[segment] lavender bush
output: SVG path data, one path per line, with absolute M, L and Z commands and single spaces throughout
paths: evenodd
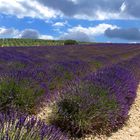
M 113 66 L 110 68 L 105 68 L 96 72 L 98 73 L 91 74 L 83 80 L 79 80 L 69 84 L 66 88 L 67 89 L 62 91 L 62 96 L 57 100 L 53 109 L 53 113 L 54 113 L 51 117 L 51 122 L 56 125 L 62 128 L 62 130 L 66 130 L 73 136 L 80 137 L 88 133 L 105 133 L 107 134 L 123 125 L 128 116 L 128 112 L 136 96 L 136 82 L 131 72 L 119 66 Z
M 6 73 L 1 75 L 0 84 L 0 111 L 6 111 L 10 109 L 10 108 L 14 108 L 18 110 L 30 113 L 35 113 L 35 108 L 37 101 L 41 98 L 44 93 L 45 89 L 36 81 L 32 78 L 26 73 L 16 72 L 12 72 L 14 73 Z
M 59 129 L 54 126 L 49 126 L 44 123 L 36 118 L 34 117 L 29 117 L 26 115 L 24 115 L 20 116 L 16 114 L 18 113 L 12 113 L 8 114 L 0 114 L 0 140 L 68 140 L 67 136 L 62 133 Z
M 89 72 L 89 65 L 86 63 L 82 61 L 76 60 L 74 61 L 68 61 L 58 62 L 54 64 L 53 64 L 48 73 L 49 73 L 48 76 L 49 78 L 48 82 L 49 80 L 48 84 L 49 82 L 48 86 L 50 90 L 57 89 L 59 89 L 63 87 L 67 82 L 72 80 L 76 78 L 77 77 L 81 77 L 87 73 Z

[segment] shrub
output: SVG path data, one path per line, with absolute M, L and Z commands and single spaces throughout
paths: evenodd
M 111 68 L 106 68 L 101 70 L 96 73 L 90 75 L 83 80 L 79 80 L 68 85 L 66 90 L 62 91 L 62 95 L 55 104 L 53 111 L 54 115 L 51 116 L 51 123 L 56 125 L 62 128 L 62 130 L 66 130 L 71 133 L 72 136 L 80 137 L 86 134 L 94 132 L 95 133 L 109 133 L 114 130 L 122 126 L 127 117 L 129 109 L 135 98 L 136 94 L 136 83 L 134 78 L 130 72 L 118 66 L 115 66 Z
M 72 80 L 73 79 L 77 77 L 80 77 L 84 75 L 91 70 L 89 70 L 89 66 L 88 64 L 84 62 L 79 60 L 77 60 L 73 61 L 59 62 L 54 64 L 49 71 L 50 71 L 49 76 L 49 81 L 48 79 L 49 83 L 48 86 L 50 90 L 57 89 L 59 89 L 63 87 L 67 82 Z
M 10 109 L 10 108 L 14 108 L 18 110 L 23 111 L 30 113 L 35 113 L 35 110 L 36 104 L 39 99 L 43 95 L 44 91 L 44 89 L 40 84 L 30 77 L 26 76 L 18 75 L 14 76 L 13 73 L 11 77 L 10 75 L 1 77 L 0 82 L 0 111 L 6 111 Z
M 62 133 L 59 129 L 54 126 L 49 126 L 42 122 L 43 121 L 38 120 L 34 117 L 29 117 L 25 115 L 19 116 L 15 113 L 11 113 L 7 115 L 3 114 L 0 114 L 0 139 L 3 140 L 38 140 L 68 140 L 67 136 Z
M 79 43 L 75 40 L 65 40 L 64 43 L 64 45 L 75 45 Z

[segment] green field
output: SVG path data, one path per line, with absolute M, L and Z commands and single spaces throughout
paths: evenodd
M 3 47 L 8 46 L 6 47 L 13 46 L 50 46 L 63 45 L 64 43 L 64 41 L 58 40 L 60 41 L 56 40 L 58 41 L 54 40 L 49 40 L 35 39 L 0 39 L 0 46 Z
M 65 40 L 51 40 L 35 39 L 25 39 L 13 38 L 15 39 L 9 38 L 5 38 L 7 39 L 0 39 L 0 47 L 4 47 L 19 46 L 60 46 L 64 45 Z M 79 44 L 89 44 L 89 42 L 76 42 Z

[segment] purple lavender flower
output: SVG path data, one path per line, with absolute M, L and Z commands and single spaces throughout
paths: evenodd
M 0 114 L 0 134 L 0 139 L 3 140 L 13 140 L 18 139 L 25 140 L 23 139 L 30 140 L 64 140 L 68 140 L 68 137 L 57 128 L 55 126 L 51 126 L 47 125 L 43 122 L 41 121 L 36 118 L 22 115 L 23 116 L 19 116 L 16 112 L 9 114 Z
M 118 65 L 113 66 L 108 68 L 104 68 L 100 70 L 95 73 L 91 74 L 83 79 L 81 79 L 71 82 L 67 85 L 65 90 L 62 91 L 62 96 L 56 102 L 54 109 L 54 116 L 52 116 L 52 123 L 62 128 L 63 130 L 70 131 L 71 135 L 80 137 L 86 133 L 99 132 L 105 133 L 109 133 L 115 129 L 116 129 L 123 125 L 128 116 L 128 112 L 136 96 L 137 83 L 132 73 L 126 69 Z

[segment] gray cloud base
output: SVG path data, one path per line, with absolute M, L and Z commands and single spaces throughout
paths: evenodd
M 117 29 L 113 29 L 111 30 L 110 28 L 106 30 L 105 33 L 106 36 L 112 38 L 117 38 L 133 41 L 139 41 L 140 39 L 140 30 L 138 28 L 134 28 L 122 29 L 123 28 Z
M 53 18 L 57 16 L 60 17 L 65 16 L 75 18 L 98 20 L 99 19 L 136 19 L 134 18 L 140 19 L 140 11 L 139 13 L 140 5 L 140 0 L 28 0 L 28 2 L 25 0 L 12 2 L 8 3 L 9 2 L 3 0 L 0 4 L 0 13 L 3 13 L 9 15 L 15 15 L 19 18 L 28 17 L 44 19 L 45 20 L 49 18 Z M 45 8 L 49 8 L 47 12 Z M 34 4 L 36 4 L 39 6 L 34 6 Z
M 140 5 L 140 1 L 138 0 L 103 0 L 78 0 L 75 2 L 68 0 L 37 0 L 41 3 L 56 10 L 57 10 L 61 11 L 64 15 L 69 16 L 81 15 L 85 15 L 91 17 L 96 17 L 96 14 L 97 10 L 102 11 L 108 13 L 118 13 L 123 16 L 125 15 L 127 19 L 127 14 L 129 17 L 140 18 L 140 11 L 139 13 Z M 121 12 L 121 8 L 122 4 L 125 4 L 125 10 L 124 8 Z
M 38 39 L 39 37 L 39 32 L 37 30 L 28 29 L 24 30 L 21 34 L 21 38 L 25 38 Z
M 15 33 L 15 30 L 12 28 L 6 29 L 5 27 L 4 32 L 2 28 L 0 28 L 0 36 L 11 35 Z
M 70 39 L 79 41 L 88 42 L 90 41 L 89 37 L 86 33 L 80 32 L 70 32 L 65 35 L 60 37 L 61 40 L 65 40 Z

